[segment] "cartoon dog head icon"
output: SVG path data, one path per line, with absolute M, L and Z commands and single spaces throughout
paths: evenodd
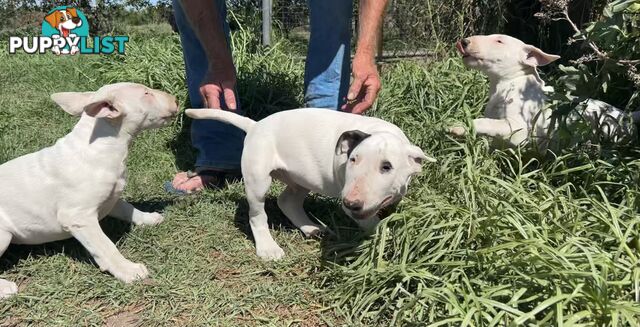
M 69 37 L 70 31 L 82 25 L 82 21 L 77 12 L 76 8 L 68 7 L 67 8 L 59 10 L 54 11 L 45 17 L 45 21 L 46 21 L 53 27 L 60 32 L 60 35 L 64 37 Z

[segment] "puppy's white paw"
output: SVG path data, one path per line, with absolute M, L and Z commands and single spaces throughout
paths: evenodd
M 8 281 L 3 279 L 0 279 L 0 299 L 8 298 L 9 297 L 17 293 L 18 289 L 17 285 L 13 282 Z
M 274 242 L 266 245 L 257 246 L 256 250 L 256 254 L 262 259 L 268 261 L 278 260 L 284 257 L 284 251 Z
M 319 237 L 326 231 L 323 227 L 315 225 L 304 225 L 306 226 L 301 226 L 300 229 L 304 234 L 307 238 L 312 238 Z
M 131 283 L 137 280 L 141 280 L 146 278 L 149 274 L 148 270 L 144 264 L 135 263 L 127 260 L 125 260 L 109 270 L 115 277 L 125 283 Z
M 144 213 L 140 215 L 139 215 L 133 220 L 134 224 L 139 225 L 156 225 L 161 223 L 164 219 L 164 218 L 160 213 L 156 213 L 154 212 L 152 213 Z
M 460 126 L 456 126 L 449 128 L 449 134 L 451 134 L 455 136 L 463 136 L 466 134 L 466 130 L 464 127 Z

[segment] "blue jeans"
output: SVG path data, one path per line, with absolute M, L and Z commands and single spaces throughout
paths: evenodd
M 310 11 L 310 37 L 304 79 L 305 107 L 339 109 L 343 104 L 350 82 L 350 51 L 352 11 L 353 7 L 352 0 L 308 0 Z M 207 120 L 193 120 L 191 127 L 191 137 L 193 146 L 198 150 L 195 166 L 200 169 L 239 170 L 244 136 L 243 132 L 236 127 L 215 121 Z M 179 0 L 173 0 L 174 13 L 180 34 L 186 70 L 186 76 L 191 108 L 202 108 L 204 103 L 198 90 L 209 66 L 206 54 L 185 15 Z M 215 2 L 222 16 L 227 40 L 229 40 L 229 29 L 226 19 L 226 4 L 224 0 L 210 0 Z

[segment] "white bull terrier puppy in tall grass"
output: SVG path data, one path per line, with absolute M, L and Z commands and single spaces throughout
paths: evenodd
M 462 39 L 456 45 L 466 67 L 478 70 L 488 76 L 490 84 L 489 101 L 486 105 L 483 118 L 473 120 L 473 128 L 478 135 L 492 137 L 500 145 L 517 146 L 533 137 L 539 150 L 544 150 L 554 136 L 551 121 L 551 110 L 545 108 L 545 85 L 537 71 L 537 66 L 543 66 L 558 60 L 560 56 L 548 54 L 537 48 L 510 36 L 498 34 L 494 35 L 477 35 Z M 593 132 L 607 137 L 614 142 L 622 140 L 633 131 L 633 125 L 628 122 L 639 120 L 635 113 L 631 118 L 619 109 L 598 100 L 588 100 L 585 109 L 581 114 L 589 124 Z M 450 134 L 461 136 L 467 133 L 464 127 L 456 126 L 449 129 Z M 570 122 L 575 123 L 580 117 L 571 117 Z
M 227 111 L 208 109 L 188 109 L 185 114 L 196 119 L 211 119 L 229 123 L 247 132 L 241 162 L 241 166 L 249 208 L 249 221 L 255 241 L 257 255 L 266 260 L 277 260 L 284 256 L 284 252 L 271 236 L 264 207 L 265 198 L 274 177 L 288 185 L 278 199 L 278 206 L 291 222 L 307 236 L 313 236 L 321 231 L 321 227 L 310 220 L 303 208 L 303 202 L 310 191 L 341 199 L 343 210 L 363 229 L 371 231 L 379 221 L 377 214 L 381 209 L 398 202 L 405 195 L 411 176 L 420 172 L 423 161 L 436 161 L 425 155 L 419 147 L 412 145 L 403 132 L 396 126 L 380 119 L 323 109 L 298 109 L 279 112 L 257 122 L 250 119 Z
M 0 256 L 10 244 L 38 244 L 75 237 L 93 257 L 101 270 L 109 272 L 121 281 L 128 283 L 148 276 L 148 270 L 144 265 L 127 260 L 100 228 L 99 221 L 107 215 L 138 225 L 153 225 L 162 222 L 163 216 L 157 213 L 146 213 L 138 210 L 121 198 L 125 183 L 125 165 L 129 148 L 135 136 L 143 130 L 162 127 L 170 123 L 179 110 L 174 96 L 133 83 L 121 83 L 105 86 L 94 92 L 68 92 L 52 94 L 51 98 L 67 112 L 81 118 L 70 133 L 57 141 L 54 145 L 37 152 L 25 155 L 0 165 Z M 9 296 L 17 292 L 16 284 L 0 278 L 0 298 Z

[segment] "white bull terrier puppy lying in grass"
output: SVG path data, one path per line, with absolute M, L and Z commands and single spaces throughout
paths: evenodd
M 120 83 L 105 86 L 94 92 L 68 92 L 52 94 L 51 98 L 67 112 L 81 118 L 71 132 L 50 147 L 15 159 L 0 165 L 0 178 L 3 182 L 0 186 L 0 255 L 5 252 L 10 243 L 23 244 L 38 244 L 75 237 L 93 257 L 101 270 L 109 272 L 121 281 L 128 283 L 148 276 L 147 268 L 142 264 L 132 262 L 123 257 L 114 244 L 101 229 L 98 221 L 108 215 L 138 225 L 152 225 L 160 223 L 163 219 L 161 214 L 141 212 L 121 198 L 125 183 L 125 164 L 129 148 L 135 136 L 143 130 L 162 127 L 170 123 L 179 110 L 174 96 L 133 83 Z M 8 296 L 17 292 L 16 284 L 0 278 L 0 298 Z
M 460 41 L 455 45 L 462 56 L 465 66 L 479 71 L 488 76 L 490 82 L 489 101 L 486 105 L 483 118 L 473 120 L 473 128 L 478 135 L 491 137 L 498 145 L 517 146 L 526 141 L 533 139 L 540 151 L 546 149 L 550 139 L 554 138 L 555 124 L 552 124 L 552 112 L 545 107 L 545 86 L 537 71 L 537 67 L 546 65 L 560 58 L 556 55 L 550 55 L 509 35 L 474 35 Z M 618 109 L 601 101 L 588 100 L 582 115 L 593 133 L 614 142 L 625 140 L 635 131 L 632 122 L 640 121 L 639 112 L 630 116 Z M 449 129 L 450 134 L 461 136 L 467 133 L 465 127 L 456 126 Z M 575 124 L 581 118 L 573 116 L 568 119 L 570 124 Z
M 371 231 L 379 221 L 377 214 L 381 209 L 398 202 L 405 195 L 411 176 L 420 172 L 423 161 L 436 161 L 425 155 L 420 148 L 412 144 L 398 127 L 380 119 L 322 109 L 297 109 L 276 113 L 258 122 L 227 111 L 208 109 L 188 109 L 185 114 L 196 119 L 211 119 L 229 123 L 247 132 L 241 162 L 241 166 L 249 208 L 249 221 L 256 245 L 257 256 L 266 260 L 276 260 L 283 257 L 284 252 L 271 236 L 264 207 L 265 198 L 274 177 L 288 185 L 278 199 L 278 205 L 291 222 L 307 236 L 313 236 L 321 232 L 321 227 L 310 220 L 303 208 L 303 202 L 310 191 L 341 199 L 343 210 L 363 229 Z

